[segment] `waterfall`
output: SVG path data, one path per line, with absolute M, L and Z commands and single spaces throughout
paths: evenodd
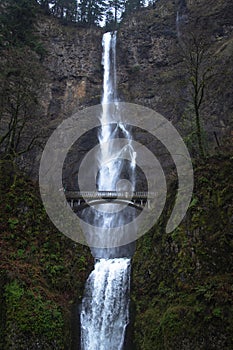
M 119 350 L 123 349 L 125 331 L 128 321 L 128 309 L 130 270 L 130 259 L 120 258 L 116 258 L 114 259 L 101 259 L 95 263 L 95 268 L 88 278 L 86 286 L 86 292 L 82 303 L 81 322 L 82 328 L 81 345 L 81 349 L 90 350 Z
M 118 256 L 120 246 L 116 248 L 106 249 L 104 258 L 96 259 L 94 269 L 89 276 L 86 284 L 84 297 L 82 301 L 80 320 L 81 322 L 81 350 L 122 350 L 124 345 L 125 330 L 129 321 L 129 313 L 128 309 L 129 303 L 130 271 L 130 258 L 127 258 L 130 254 L 125 251 Z M 129 181 L 120 180 L 120 176 L 123 165 L 121 157 L 123 154 L 128 153 L 131 160 L 130 165 L 128 170 L 130 174 L 130 190 L 134 190 L 134 178 L 135 160 L 136 156 L 131 143 L 131 137 L 130 133 L 118 117 L 117 93 L 116 88 L 116 32 L 112 33 L 105 33 L 102 40 L 103 50 L 102 62 L 104 69 L 103 88 L 101 124 L 101 129 L 99 133 L 100 155 L 99 161 L 100 167 L 97 183 L 98 189 L 102 191 L 120 190 L 125 189 L 125 186 L 129 185 Z M 104 227 L 108 228 L 120 223 L 125 219 L 119 215 L 111 215 L 110 205 L 117 207 L 118 204 L 100 204 L 98 208 L 109 206 L 109 211 L 95 218 Z M 118 134 L 122 134 L 129 142 L 122 148 L 110 147 L 108 141 L 115 138 Z M 92 249 L 92 254 L 96 257 L 100 254 L 100 250 Z M 112 259 L 112 253 L 113 249 L 116 257 Z
M 176 29 L 177 37 L 180 41 L 181 40 L 182 34 L 184 30 L 185 30 L 184 25 L 188 23 L 188 12 L 187 7 L 186 0 L 179 0 L 178 2 L 178 6 L 176 14 Z
M 179 11 L 177 11 L 176 16 L 176 27 L 177 37 L 179 38 L 181 33 L 180 32 L 180 15 Z

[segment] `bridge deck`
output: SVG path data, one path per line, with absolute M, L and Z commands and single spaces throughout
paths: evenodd
M 79 211 L 89 206 L 97 205 L 106 203 L 106 201 L 110 203 L 119 204 L 126 204 L 141 210 L 145 207 L 150 208 L 152 203 L 155 199 L 155 192 L 149 192 L 137 191 L 133 192 L 121 191 L 65 191 L 66 198 L 68 202 L 73 209 L 74 210 Z
M 155 193 L 153 192 L 149 192 L 135 191 L 137 192 L 117 191 L 65 191 L 66 198 L 76 200 L 85 198 L 90 199 L 121 199 L 132 200 L 136 199 L 140 200 L 140 199 L 144 200 L 151 199 L 155 199 Z

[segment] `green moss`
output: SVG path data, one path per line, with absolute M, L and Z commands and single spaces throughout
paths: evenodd
M 164 215 L 153 229 L 138 241 L 136 253 L 133 260 L 132 295 L 136 308 L 134 331 L 136 349 L 144 350 L 151 349 L 167 350 L 182 349 L 186 350 L 193 349 L 232 349 L 233 343 L 232 329 L 233 325 L 233 306 L 232 302 L 233 282 L 232 272 L 233 262 L 232 228 L 233 206 L 233 196 L 232 185 L 233 181 L 232 160 L 228 158 L 212 158 L 206 163 L 195 167 L 195 185 L 193 197 L 188 213 L 179 227 L 170 234 L 165 233 L 164 228 L 174 203 L 171 199 L 175 197 L 176 187 L 172 184 Z
M 5 295 L 7 311 L 6 318 L 7 316 L 6 335 L 6 348 L 13 348 L 17 345 L 17 349 L 24 349 L 25 343 L 21 340 L 27 335 L 29 339 L 29 342 L 33 340 L 38 339 L 40 343 L 45 344 L 47 349 L 55 348 L 62 349 L 64 346 L 64 321 L 61 309 L 54 300 L 50 300 L 44 296 L 37 290 L 28 289 L 16 280 L 14 280 L 5 286 Z M 15 339 L 17 333 L 17 340 Z
M 73 304 L 81 301 L 85 281 L 92 266 L 93 260 L 88 248 L 75 243 L 56 230 L 50 221 L 43 207 L 37 186 L 18 173 L 13 187 L 11 181 L 6 181 L 7 175 L 7 169 L 2 166 L 0 176 L 1 201 L 0 206 L 0 239 L 1 245 L 0 276 L 4 276 L 0 290 L 0 299 L 3 312 L 1 316 L 1 327 L 0 350 L 33 348 L 33 344 L 37 342 L 39 349 L 61 349 L 70 348 L 71 340 L 71 309 Z

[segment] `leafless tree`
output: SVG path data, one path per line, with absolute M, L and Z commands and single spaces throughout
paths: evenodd
M 11 48 L 4 52 L 4 56 L 2 60 L 0 75 L 0 158 L 10 160 L 14 162 L 16 158 L 32 149 L 38 137 L 32 131 L 33 120 L 36 115 L 36 111 L 39 105 L 38 98 L 38 91 L 42 82 L 41 75 L 41 67 L 35 54 L 28 49 L 19 49 Z
M 199 152 L 200 156 L 204 158 L 206 153 L 203 141 L 202 122 L 201 123 L 202 114 L 201 116 L 202 107 L 204 102 L 206 90 L 208 86 L 208 82 L 213 75 L 212 73 L 213 69 L 213 63 L 210 51 L 210 46 L 205 38 L 202 33 L 198 33 L 198 31 L 191 31 L 183 37 L 180 41 L 179 48 L 182 59 L 183 72 L 187 78 L 188 90 L 188 99 L 192 107 L 195 119 L 195 131 L 197 139 Z

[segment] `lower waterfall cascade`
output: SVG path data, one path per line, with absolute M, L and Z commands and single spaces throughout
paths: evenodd
M 87 281 L 86 286 L 85 296 L 82 302 L 82 310 L 81 317 L 82 331 L 81 348 L 83 349 L 98 350 L 114 350 L 123 348 L 125 331 L 127 325 L 129 320 L 128 309 L 129 295 L 130 267 L 130 259 L 124 258 L 116 258 L 114 259 L 102 259 L 96 261 L 95 268 L 90 275 Z

